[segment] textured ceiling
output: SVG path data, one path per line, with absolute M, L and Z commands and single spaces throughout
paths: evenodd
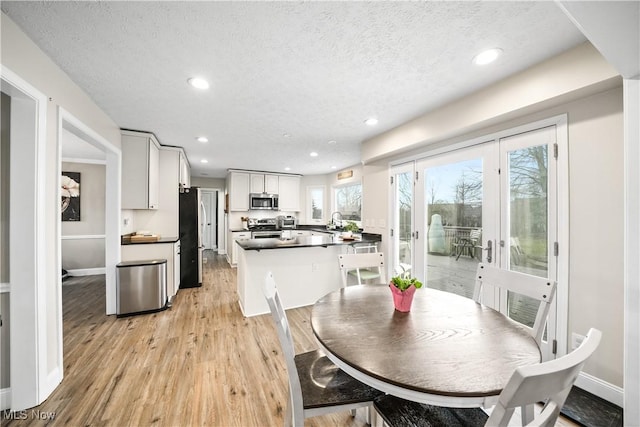
M 195 176 L 223 177 L 229 167 L 284 172 L 287 165 L 292 173 L 323 174 L 359 163 L 361 142 L 439 106 L 492 83 L 585 41 L 585 39 L 554 2 L 146 2 L 2 2 L 1 8 L 45 52 L 121 127 L 154 132 L 162 144 L 184 146 Z M 473 56 L 487 47 L 502 47 L 504 55 L 493 64 L 479 69 L 470 62 Z M 200 93 L 185 83 L 191 76 L 203 76 L 212 84 L 209 90 Z M 380 120 L 376 127 L 365 126 L 363 121 L 373 115 Z M 194 139 L 201 134 L 209 137 L 209 143 L 200 143 Z M 313 159 L 308 155 L 312 150 L 320 154 Z

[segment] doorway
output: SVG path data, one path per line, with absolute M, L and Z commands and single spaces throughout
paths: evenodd
M 204 208 L 204 213 L 202 234 L 204 249 L 218 251 L 218 220 L 217 222 L 218 214 L 218 191 L 211 189 L 201 189 L 201 197 Z
M 551 309 L 542 351 L 545 359 L 553 358 L 553 345 L 558 328 L 558 301 L 566 302 L 566 282 L 558 279 L 558 223 L 562 213 L 558 205 L 558 138 L 563 119 L 550 120 L 475 140 L 451 150 L 394 166 L 390 169 L 392 188 L 392 266 L 397 271 L 409 271 L 429 287 L 469 297 L 473 295 L 477 265 L 481 262 L 507 269 L 559 281 L 558 295 Z M 495 308 L 503 307 L 512 319 L 526 325 L 534 323 L 535 311 L 526 309 L 533 304 L 525 297 L 504 293 L 484 303 Z

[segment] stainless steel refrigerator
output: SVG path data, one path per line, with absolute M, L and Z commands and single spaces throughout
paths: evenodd
M 202 243 L 202 226 L 205 220 L 204 215 L 204 206 L 201 200 L 201 196 L 200 189 L 196 187 L 182 189 L 179 198 L 179 227 L 180 249 L 180 288 L 187 288 L 198 287 L 202 285 L 202 258 L 204 247 Z

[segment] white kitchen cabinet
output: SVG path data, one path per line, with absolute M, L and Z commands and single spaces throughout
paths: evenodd
M 242 232 L 231 232 L 231 245 L 230 251 L 230 263 L 234 268 L 237 264 L 237 252 L 239 248 L 235 242 L 235 240 L 242 239 L 251 239 L 251 231 L 244 231 Z
M 180 282 L 180 240 L 174 244 L 174 255 L 173 278 L 173 295 L 177 294 L 179 288 Z M 168 296 L 171 301 L 171 297 L 168 291 Z
M 186 155 L 182 152 L 180 152 L 180 156 L 179 160 L 180 166 L 180 178 L 179 182 L 180 188 L 191 188 L 190 171 L 190 167 Z
M 300 176 L 289 176 L 281 175 L 279 178 L 279 210 L 286 212 L 300 212 Z
M 270 174 L 264 174 L 250 173 L 250 193 L 260 193 L 279 194 L 279 179 L 278 175 Z
M 247 172 L 236 172 L 234 171 L 229 173 L 227 178 L 229 195 L 229 211 L 249 211 L 250 178 L 250 174 Z
M 159 143 L 152 134 L 130 131 L 122 131 L 122 186 L 121 209 L 158 209 L 159 203 Z

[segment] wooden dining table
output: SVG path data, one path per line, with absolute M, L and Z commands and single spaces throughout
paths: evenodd
M 525 327 L 500 313 L 473 300 L 447 292 L 424 288 L 416 290 L 410 313 L 395 311 L 390 290 L 384 285 L 362 285 L 348 287 L 329 293 L 317 301 L 312 308 L 311 321 L 312 330 L 321 348 L 336 365 L 353 377 L 384 392 L 413 401 L 448 407 L 488 407 L 493 405 L 516 367 L 540 363 L 541 353 L 538 345 Z

